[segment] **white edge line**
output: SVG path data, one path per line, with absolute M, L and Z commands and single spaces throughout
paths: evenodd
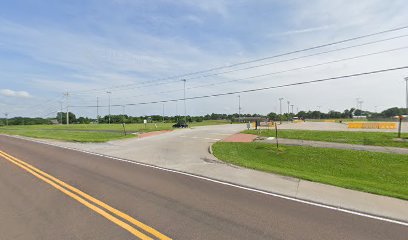
M 108 158 L 114 160 L 152 168 L 160 170 L 179 174 L 200 179 L 224 185 L 250 191 L 267 195 L 297 202 L 310 205 L 347 213 L 359 216 L 401 225 L 408 226 L 408 222 L 401 221 L 389 218 L 383 217 L 378 216 L 367 213 L 360 212 L 348 209 L 342 208 L 315 202 L 287 196 L 280 194 L 257 189 L 227 182 L 206 177 L 198 175 L 176 170 L 166 168 L 145 163 L 135 161 L 92 152 L 59 145 L 57 144 L 45 142 L 38 140 L 12 135 L 0 134 L 1 135 L 34 142 L 61 148 L 75 151 L 97 156 Z

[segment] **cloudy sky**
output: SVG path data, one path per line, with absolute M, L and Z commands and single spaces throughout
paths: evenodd
M 99 99 L 99 115 L 107 114 L 108 96 L 110 91 L 112 105 L 120 105 L 183 98 L 183 86 L 182 77 L 186 79 L 187 97 L 191 97 L 265 87 L 404 66 L 408 65 L 408 28 L 321 48 L 273 58 L 267 57 L 408 25 L 408 10 L 405 0 L 368 0 L 354 1 L 330 0 L 293 1 L 253 0 L 190 0 L 171 1 L 167 0 L 90 0 L 86 1 L 16 0 L 12 1 L 0 1 L 0 112 L 10 112 L 9 116 L 54 116 L 56 111 L 67 106 L 63 93 L 69 92 L 69 104 L 76 115 L 95 117 L 97 97 Z M 287 109 L 287 101 L 294 105 L 294 110 L 316 110 L 320 105 L 322 111 L 339 110 L 356 106 L 356 98 L 360 98 L 365 110 L 378 111 L 395 106 L 403 107 L 405 103 L 405 83 L 403 79 L 408 76 L 408 69 L 385 73 L 338 80 L 330 82 L 283 88 L 241 94 L 242 112 L 247 113 L 279 111 L 279 98 L 284 98 L 284 109 Z M 187 112 L 191 115 L 200 115 L 208 113 L 232 113 L 238 111 L 238 95 L 231 95 L 187 101 Z M 163 104 L 147 104 L 122 107 L 112 107 L 112 114 L 125 112 L 131 115 L 162 114 Z M 184 110 L 183 101 L 164 103 L 165 115 L 183 114 Z M 197 72 L 213 68 L 218 70 L 192 75 L 180 76 L 188 73 Z M 265 58 L 265 60 L 229 67 L 233 64 Z

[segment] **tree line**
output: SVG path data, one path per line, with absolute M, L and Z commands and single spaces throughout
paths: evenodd
M 404 108 L 393 107 L 378 113 L 367 111 L 363 111 L 355 108 L 347 109 L 342 112 L 334 111 L 330 111 L 326 113 L 318 111 L 300 111 L 296 114 L 292 113 L 285 113 L 281 115 L 274 112 L 272 112 L 266 115 L 258 114 L 243 114 L 239 115 L 238 113 L 230 114 L 220 114 L 214 113 L 201 116 L 162 116 L 158 115 L 144 116 L 114 115 L 108 115 L 97 117 L 99 118 L 78 117 L 73 113 L 69 111 L 69 124 L 109 123 L 109 117 L 110 119 L 110 123 L 143 123 L 145 119 L 149 122 L 175 122 L 186 119 L 189 122 L 201 122 L 207 120 L 219 120 L 238 121 L 239 119 L 252 118 L 267 118 L 274 121 L 283 120 L 285 121 L 297 117 L 303 119 L 346 119 L 353 118 L 353 116 L 365 116 L 369 119 L 381 119 L 390 118 L 399 115 L 408 115 L 408 109 Z M 66 124 L 66 112 L 58 112 L 56 118 L 40 118 L 14 117 L 6 120 L 5 118 L 0 118 L 0 126 L 7 125 L 26 125 L 49 124 Z

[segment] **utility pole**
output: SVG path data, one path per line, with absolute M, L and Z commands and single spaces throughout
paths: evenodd
M 6 113 L 8 112 L 4 113 L 6 120 L 6 126 L 8 126 L 8 113 Z
M 285 98 L 279 98 L 280 106 L 280 124 L 282 124 L 282 100 Z
M 318 120 L 319 119 L 321 118 L 321 114 L 320 110 L 322 106 L 318 105 L 320 106 L 317 106 L 319 114 Z
M 66 124 L 69 125 L 69 93 L 67 92 L 65 94 L 64 92 L 64 96 L 66 97 Z
M 287 101 L 288 107 L 288 112 L 287 110 L 288 115 L 288 119 L 287 119 L 289 123 L 289 121 L 290 107 L 290 101 Z
M 240 95 L 238 95 L 239 103 L 239 109 L 238 107 L 239 113 L 239 124 L 241 121 L 241 103 L 240 99 L 241 99 Z
M 359 104 L 360 98 L 356 98 L 356 104 L 357 102 L 356 109 L 356 110 L 359 109 Z
M 406 107 L 408 110 L 408 77 L 405 77 L 406 85 Z
M 60 105 L 60 123 L 62 126 L 63 122 L 62 123 L 63 119 L 62 121 L 63 114 L 63 108 L 62 104 L 63 106 L 63 101 L 59 101 Z
M 291 112 L 293 116 L 294 112 L 293 110 L 294 106 L 292 103 L 291 108 Z
M 108 94 L 108 122 L 110 125 L 111 121 L 111 105 L 110 98 L 111 92 L 109 91 L 105 92 Z
M 165 107 L 163 102 L 162 107 L 162 120 L 164 124 L 164 119 Z
M 186 79 L 182 79 L 182 80 L 184 83 L 184 112 L 185 124 L 187 123 L 186 116 Z
M 98 125 L 99 123 L 99 98 L 97 95 L 96 104 L 96 119 Z

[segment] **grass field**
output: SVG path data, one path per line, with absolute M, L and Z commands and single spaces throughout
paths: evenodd
M 253 169 L 265 171 L 333 185 L 372 193 L 394 197 L 408 200 L 408 155 L 403 155 L 347 150 L 331 149 L 296 146 L 283 146 L 278 152 L 274 145 L 263 143 L 233 143 L 219 142 L 213 145 L 214 155 L 219 159 L 229 163 Z
M 52 139 L 79 142 L 104 142 L 117 139 L 121 139 L 134 137 L 137 135 L 129 133 L 138 133 L 172 129 L 173 123 L 150 123 L 145 125 L 143 124 L 126 124 L 125 126 L 127 134 L 125 137 L 122 125 L 120 124 L 82 124 L 60 125 L 46 125 L 4 126 L 0 127 L 0 133 L 13 135 L 17 135 L 38 138 Z M 196 122 L 189 124 L 192 127 L 223 124 L 230 123 L 227 121 L 217 120 L 210 121 Z
M 397 133 L 385 132 L 365 132 L 343 131 L 323 131 L 301 130 L 279 130 L 278 137 L 282 138 L 295 139 L 309 140 L 320 141 L 333 142 L 353 144 L 370 145 L 379 146 L 386 146 L 408 148 L 408 142 L 400 142 L 392 140 L 397 137 Z M 275 137 L 275 132 L 271 130 L 270 131 L 266 130 L 259 132 L 255 130 L 247 130 L 243 132 L 245 133 L 256 134 L 260 136 L 269 137 Z M 408 138 L 408 133 L 403 133 L 402 136 L 404 138 Z

